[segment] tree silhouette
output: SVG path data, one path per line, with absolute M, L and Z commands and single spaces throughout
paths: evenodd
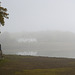
M 3 7 L 1 7 L 1 1 L 0 4 L 0 26 L 4 26 L 5 23 L 4 18 L 8 18 L 6 19 L 10 18 L 7 16 L 10 14 L 7 13 L 7 9 Z M 0 43 L 0 60 L 2 58 L 2 54 L 1 45 Z M 0 33 L 1 33 L 1 32 L 0 31 Z
M 9 14 L 7 12 L 7 8 L 1 7 L 1 1 L 0 4 L 0 25 L 3 26 L 4 26 L 5 23 L 4 18 L 8 18 L 6 19 L 10 18 L 8 16 Z

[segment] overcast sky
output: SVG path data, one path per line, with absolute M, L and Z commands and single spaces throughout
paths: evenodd
M 75 32 L 75 0 L 0 0 L 3 3 L 1 4 L 4 8 L 5 6 L 8 10 L 9 15 L 10 13 L 9 18 L 8 20 L 5 20 L 6 22 L 4 27 L 1 27 L 2 32 L 6 31 L 11 32 L 15 32 L 30 31 L 37 31 L 41 30 L 39 31 L 46 30 L 59 30 L 68 31 Z

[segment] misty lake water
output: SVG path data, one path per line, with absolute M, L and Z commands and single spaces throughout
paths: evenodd
M 29 33 L 14 33 L 16 34 L 5 33 L 1 34 L 0 39 L 1 45 L 2 43 L 2 48 L 3 54 L 10 54 L 25 55 L 29 55 L 38 56 L 42 56 L 57 57 L 70 57 L 75 58 L 75 35 L 74 33 L 66 32 L 60 32 L 62 31 L 55 32 L 57 31 L 53 32 L 50 31 L 46 32 L 39 32 L 35 33 L 37 32 Z
M 29 55 L 36 56 L 37 54 L 37 52 L 29 51 L 31 52 L 19 52 L 15 54 L 17 55 Z

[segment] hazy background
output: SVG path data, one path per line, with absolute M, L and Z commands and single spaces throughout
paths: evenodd
M 40 55 L 44 56 L 57 57 L 70 57 L 74 58 L 75 56 L 75 33 L 70 32 L 54 31 L 43 31 L 39 32 L 26 32 L 12 33 L 13 34 L 6 32 L 2 33 L 0 37 L 0 41 L 2 45 L 2 50 L 4 54 L 14 54 L 29 55 Z
M 5 6 L 8 10 L 9 16 L 9 20 L 6 20 L 5 18 L 5 26 L 1 28 L 2 33 L 0 37 L 0 42 L 2 43 L 2 47 L 3 53 L 8 54 L 14 54 L 20 52 L 37 52 L 37 55 L 54 56 L 71 57 L 75 57 L 74 52 L 75 54 L 75 0 L 0 0 L 3 3 L 1 4 L 4 8 Z
M 75 0 L 0 0 L 2 2 L 2 6 L 7 8 L 10 15 L 9 14 L 10 19 L 8 20 L 6 20 L 6 24 L 4 28 L 3 26 L 2 29 L 1 27 L 2 31 L 15 32 L 30 31 L 35 31 L 50 30 L 59 30 L 68 31 L 75 32 Z

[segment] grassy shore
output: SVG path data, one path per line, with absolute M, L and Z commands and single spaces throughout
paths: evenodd
M 11 55 L 4 55 L 4 59 L 0 60 L 0 75 L 75 75 L 75 59 L 67 58 L 62 58 L 48 57 L 33 56 L 25 56 Z

